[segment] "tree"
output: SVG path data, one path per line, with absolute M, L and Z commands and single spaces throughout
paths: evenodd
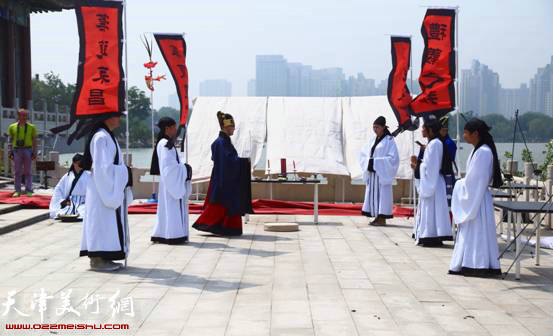
M 155 122 L 157 122 L 160 118 L 164 117 L 168 117 L 172 118 L 178 123 L 180 116 L 180 111 L 171 107 L 165 106 L 166 107 L 162 107 L 156 112 L 155 117 Z
M 129 110 L 128 116 L 129 122 L 129 146 L 134 147 L 148 147 L 152 146 L 151 139 L 151 121 L 150 100 L 146 95 L 146 93 L 135 86 L 133 86 L 128 90 Z M 121 126 L 117 131 L 118 136 L 124 135 L 126 126 L 124 118 Z
M 44 109 L 44 102 L 46 102 L 48 111 L 53 111 L 56 104 L 60 106 L 70 106 L 72 103 L 75 90 L 75 84 L 66 84 L 60 79 L 59 75 L 50 72 L 43 75 L 44 81 L 37 75 L 32 81 L 33 109 L 41 111 Z

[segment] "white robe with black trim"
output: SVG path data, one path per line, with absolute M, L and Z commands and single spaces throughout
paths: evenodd
M 363 174 L 363 179 L 366 185 L 366 189 L 362 213 L 367 216 L 372 217 L 380 216 L 386 218 L 393 218 L 393 199 L 392 184 L 397 172 L 399 165 L 399 156 L 397 147 L 394 138 L 390 135 L 386 135 L 376 146 L 372 156 L 374 172 L 368 172 L 369 161 L 371 158 L 371 149 L 376 141 L 376 137 L 371 140 L 362 150 L 360 156 L 360 163 Z
M 493 175 L 493 154 L 488 145 L 483 145 L 470 155 L 466 165 L 466 176 L 456 182 L 453 192 L 451 207 L 454 221 L 458 226 L 455 245 L 450 265 L 450 272 L 474 275 L 501 275 L 500 264 L 498 257 L 498 249 L 493 201 L 489 188 Z
M 425 149 L 420 169 L 420 178 L 417 182 L 417 186 L 419 195 L 419 201 L 417 211 L 415 218 L 415 226 L 414 233 L 417 243 L 422 244 L 434 244 L 439 243 L 444 240 L 452 240 L 452 230 L 447 201 L 445 180 L 440 171 L 442 165 L 443 149 L 443 144 L 440 139 L 436 138 L 429 142 Z
M 70 195 L 71 187 L 76 176 L 74 172 L 71 170 L 60 179 L 54 190 L 54 192 L 49 205 L 50 218 L 54 219 L 60 216 L 78 214 L 81 219 L 84 217 L 85 211 L 86 188 L 90 178 L 90 172 L 86 171 L 83 171 L 80 177 Z M 60 203 L 69 197 L 71 204 L 62 208 Z
M 166 147 L 168 139 L 161 139 L 157 145 L 157 151 L 160 174 L 160 180 L 158 193 L 157 216 L 157 223 L 153 230 L 151 241 L 170 244 L 177 244 L 182 243 L 188 240 L 189 230 L 189 222 L 188 199 L 191 193 L 192 189 L 190 180 L 186 181 L 187 177 L 187 167 L 181 162 L 176 147 L 170 149 Z
M 127 168 L 122 159 L 122 153 L 116 139 L 112 138 L 105 129 L 99 129 L 92 138 L 90 145 L 92 160 L 91 180 L 87 186 L 86 199 L 87 203 L 86 212 L 83 223 L 83 228 L 80 256 L 99 257 L 109 260 L 119 260 L 124 259 L 129 250 L 126 242 L 128 235 L 128 223 L 125 223 L 128 204 L 132 201 L 132 191 L 126 187 L 128 180 L 128 173 Z

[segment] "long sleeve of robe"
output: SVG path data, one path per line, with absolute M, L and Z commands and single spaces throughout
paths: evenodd
M 419 203 L 415 220 L 415 238 L 419 244 L 426 245 L 433 245 L 438 244 L 445 240 L 452 240 L 452 230 L 447 201 L 446 188 L 444 177 L 440 174 L 440 170 L 444 148 L 442 142 L 438 139 L 432 139 L 425 148 L 423 159 L 420 168 L 420 178 L 418 181 Z
M 62 177 L 56 186 L 50 202 L 49 208 L 50 218 L 54 219 L 61 215 L 78 214 L 80 218 L 84 218 L 85 210 L 86 188 L 90 178 L 90 173 L 85 171 L 81 175 L 72 191 L 71 192 L 71 187 L 76 177 L 72 170 Z M 68 198 L 73 203 L 69 206 L 61 208 L 61 202 Z
M 212 152 L 212 160 L 215 162 L 211 179 L 210 202 L 223 205 L 227 209 L 230 216 L 241 214 L 240 196 L 239 192 L 240 188 L 240 159 L 228 136 L 221 135 L 211 146 Z
M 69 192 L 69 189 L 74 178 L 73 172 L 67 173 L 69 174 L 64 174 L 56 186 L 49 205 L 49 210 L 50 218 L 55 219 L 58 215 L 58 214 L 62 208 L 60 203 L 65 200 Z
M 362 214 L 371 217 L 381 216 L 387 218 L 392 218 L 393 204 L 392 184 L 399 167 L 399 156 L 397 146 L 393 137 L 387 134 L 377 145 L 371 157 L 371 150 L 377 138 L 372 139 L 370 143 L 364 147 L 360 154 L 360 163 L 364 181 L 367 186 L 365 196 Z M 368 171 L 370 158 L 373 160 L 373 172 Z
M 450 273 L 487 276 L 489 275 L 501 275 L 500 264 L 498 258 L 498 249 L 494 211 L 492 197 L 488 187 L 492 180 L 493 166 L 493 157 L 491 149 L 485 144 L 472 153 L 467 162 L 466 173 L 465 177 L 457 181 L 454 188 L 452 198 L 452 212 L 454 221 L 459 225 L 454 249 L 450 265 Z
M 168 148 L 166 146 L 168 139 L 161 139 L 157 145 L 157 149 L 160 172 L 159 195 L 157 211 L 157 223 L 154 228 L 151 240 L 157 242 L 172 244 L 177 244 L 182 243 L 188 240 L 189 228 L 189 224 L 188 199 L 192 190 L 191 181 L 186 181 L 187 175 L 187 168 L 180 160 L 176 147 Z
M 93 135 L 90 145 L 90 151 L 92 158 L 92 167 L 91 180 L 88 184 L 86 196 L 87 204 L 86 215 L 83 222 L 83 236 L 81 242 L 81 256 L 100 257 L 110 260 L 119 260 L 124 259 L 127 252 L 126 240 L 128 233 L 125 229 L 129 226 L 125 223 L 127 207 L 132 200 L 132 194 L 126 186 L 129 178 L 127 168 L 123 163 L 121 151 L 117 142 L 105 129 L 100 129 Z M 127 197 L 125 202 L 125 192 Z
M 214 165 L 206 199 L 202 213 L 193 226 L 196 230 L 222 235 L 234 236 L 243 234 L 241 217 L 243 214 L 251 212 L 251 175 L 249 162 L 239 158 L 235 148 L 232 144 L 229 136 L 221 131 L 218 137 L 211 146 L 212 158 Z

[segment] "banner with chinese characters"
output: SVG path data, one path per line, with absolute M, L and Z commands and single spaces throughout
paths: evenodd
M 78 74 L 76 90 L 72 106 L 72 113 L 75 118 L 88 118 L 101 115 L 120 113 L 124 111 L 125 92 L 124 77 L 122 62 L 123 40 L 122 15 L 123 6 L 121 1 L 87 1 L 86 4 L 78 5 L 76 11 L 80 43 Z
M 409 106 L 412 100 L 412 98 L 406 83 L 407 76 L 410 66 L 411 42 L 410 37 L 403 37 L 391 36 L 392 69 L 389 75 L 388 82 L 387 96 L 391 107 L 396 117 L 400 127 L 405 127 L 410 123 Z
M 167 65 L 175 82 L 177 93 L 181 107 L 180 110 L 179 126 L 185 128 L 189 112 L 188 83 L 188 73 L 186 65 L 186 51 L 187 53 L 186 43 L 182 35 L 176 34 L 154 34 L 157 43 Z
M 415 98 L 410 105 L 411 111 L 414 115 L 419 115 L 427 113 L 434 113 L 438 118 L 455 109 L 455 86 L 454 88 L 455 72 L 455 10 L 451 9 L 428 9 L 425 16 L 421 30 L 422 35 L 425 43 L 419 80 L 422 93 Z

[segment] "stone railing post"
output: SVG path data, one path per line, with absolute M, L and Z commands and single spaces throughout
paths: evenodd
M 546 181 L 546 194 L 552 195 L 553 191 L 553 165 L 549 165 L 547 168 L 547 177 L 548 177 Z M 550 214 L 548 215 L 547 216 L 547 225 L 549 229 L 552 229 L 553 227 L 552 219 L 552 215 Z
M 534 171 L 533 166 L 531 163 L 525 162 L 524 165 L 524 183 L 528 185 L 531 185 L 533 174 L 534 176 L 533 169 Z M 530 190 L 525 190 L 524 195 L 525 193 L 525 201 L 529 202 L 530 198 Z

